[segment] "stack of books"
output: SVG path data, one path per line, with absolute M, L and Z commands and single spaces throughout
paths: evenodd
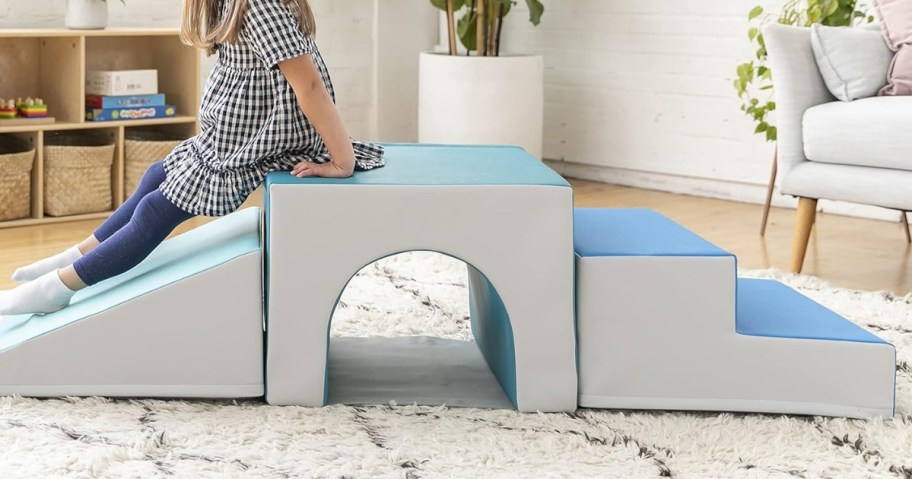
M 86 121 L 110 121 L 148 119 L 171 117 L 176 116 L 176 106 L 167 104 L 165 95 L 158 91 L 157 70 L 132 70 L 128 71 L 95 71 L 87 73 L 86 84 Z

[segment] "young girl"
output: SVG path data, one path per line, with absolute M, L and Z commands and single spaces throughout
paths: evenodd
M 334 93 L 329 74 L 313 38 L 316 30 L 314 18 L 307 0 L 185 0 L 181 37 L 185 43 L 218 54 L 218 60 L 206 84 L 200 111 L 200 134 L 182 143 L 166 159 L 151 166 L 130 198 L 88 238 L 60 254 L 16 270 L 13 280 L 26 283 L 12 290 L 0 292 L 0 315 L 48 313 L 67 307 L 75 291 L 125 272 L 140 263 L 180 224 L 196 215 L 219 216 L 234 212 L 271 171 L 290 171 L 296 176 L 348 177 L 356 170 L 365 170 L 383 166 L 383 150 L 381 146 L 352 141 L 335 107 Z

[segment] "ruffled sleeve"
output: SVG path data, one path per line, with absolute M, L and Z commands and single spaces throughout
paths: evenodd
M 312 38 L 308 37 L 301 28 L 298 14 L 283 0 L 250 0 L 244 22 L 243 33 L 245 40 L 260 59 L 266 68 L 272 69 L 279 63 L 288 59 L 314 53 L 316 49 Z

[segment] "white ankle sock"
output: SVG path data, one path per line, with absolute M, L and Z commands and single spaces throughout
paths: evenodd
M 15 271 L 12 276 L 13 281 L 22 283 L 34 280 L 48 272 L 69 266 L 79 259 L 83 256 L 78 247 L 75 245 L 63 252 L 51 257 L 43 259 L 29 265 L 20 268 Z
M 69 289 L 59 277 L 57 269 L 43 275 L 35 280 L 19 286 L 14 289 L 6 291 L 0 291 L 0 315 L 11 315 L 49 313 L 62 309 L 68 305 L 75 292 Z

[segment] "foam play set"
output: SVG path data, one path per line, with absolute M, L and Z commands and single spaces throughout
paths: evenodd
M 5 318 L 0 324 L 0 394 L 208 398 L 262 397 L 272 404 L 318 406 L 330 403 L 405 402 L 515 408 L 521 411 L 571 411 L 577 407 L 762 412 L 856 417 L 891 416 L 894 410 L 895 349 L 888 343 L 778 282 L 737 278 L 736 258 L 654 211 L 621 209 L 574 209 L 570 184 L 519 148 L 387 144 L 387 166 L 345 179 L 296 178 L 287 173 L 270 173 L 265 184 L 264 209 L 247 208 L 167 241 L 135 270 L 77 293 L 70 307 L 51 315 Z M 415 250 L 436 251 L 467 263 L 473 343 L 435 338 L 330 338 L 331 318 L 346 285 L 361 268 L 387 256 Z

